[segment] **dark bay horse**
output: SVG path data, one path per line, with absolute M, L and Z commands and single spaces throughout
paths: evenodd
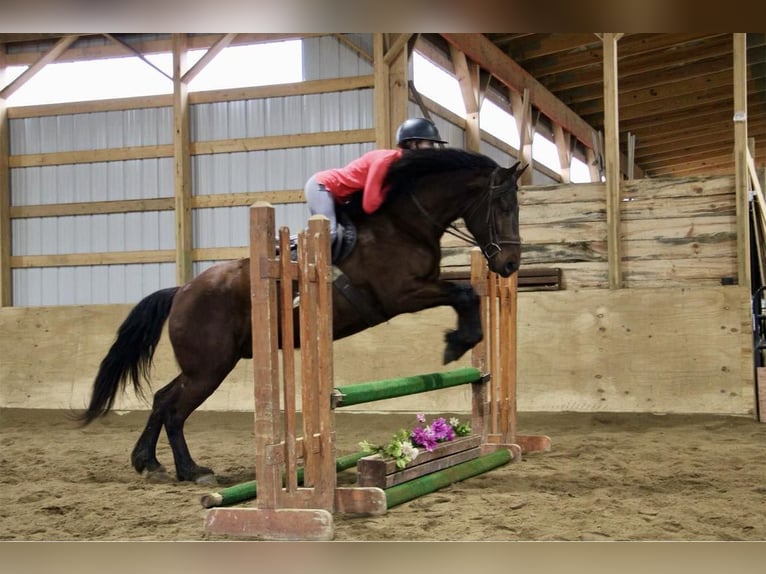
M 445 334 L 444 364 L 456 360 L 482 339 L 478 297 L 472 288 L 440 279 L 440 239 L 461 217 L 473 243 L 480 246 L 492 270 L 507 278 L 519 268 L 521 255 L 517 195 L 518 163 L 505 169 L 486 156 L 456 149 L 412 150 L 391 166 L 386 180 L 391 186 L 387 201 L 376 213 L 367 216 L 356 213 L 352 216 L 357 229 L 357 246 L 338 266 L 346 278 L 346 289 L 333 288 L 333 339 L 344 338 L 397 315 L 447 305 L 457 312 L 457 328 Z M 241 259 L 213 265 L 184 285 L 163 289 L 145 297 L 134 307 L 119 328 L 115 340 L 99 368 L 87 410 L 77 416 L 84 426 L 111 410 L 118 393 L 131 380 L 135 391 L 142 395 L 141 380 L 148 377 L 153 355 L 167 320 L 169 337 L 181 373 L 154 394 L 151 414 L 130 456 L 135 471 L 164 478 L 168 475 L 156 456 L 156 445 L 164 425 L 173 454 L 178 481 L 214 482 L 213 470 L 195 464 L 184 437 L 185 419 L 215 391 L 241 358 L 252 358 L 249 259 Z M 354 297 L 345 296 L 350 283 Z

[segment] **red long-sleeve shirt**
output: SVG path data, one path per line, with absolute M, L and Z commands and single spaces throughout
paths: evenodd
M 363 190 L 362 207 L 367 214 L 372 213 L 380 207 L 385 199 L 388 189 L 383 189 L 383 181 L 390 165 L 402 155 L 402 149 L 393 150 L 375 150 L 368 152 L 341 168 L 330 169 L 319 172 L 315 175 L 316 180 L 327 188 L 337 202 L 342 203 L 353 194 Z

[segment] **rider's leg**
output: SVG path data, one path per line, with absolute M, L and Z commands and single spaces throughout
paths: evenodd
M 312 176 L 305 185 L 304 191 L 308 207 L 311 215 L 324 215 L 329 219 L 330 223 L 331 244 L 335 243 L 337 235 L 337 223 L 335 211 L 335 201 L 333 197 L 323 184 L 316 181 L 315 177 Z

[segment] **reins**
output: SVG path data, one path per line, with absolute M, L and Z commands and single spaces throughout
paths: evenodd
M 470 205 L 466 216 L 472 215 L 479 207 L 485 199 L 487 202 L 487 221 L 489 229 L 489 241 L 486 245 L 482 246 L 469 234 L 460 229 L 452 222 L 443 231 L 471 245 L 479 247 L 487 260 L 497 255 L 502 250 L 501 245 L 505 244 L 512 245 L 521 245 L 521 240 L 502 240 L 498 239 L 494 220 L 492 216 L 493 209 L 491 200 L 497 190 L 503 186 L 494 184 L 495 177 L 497 173 L 497 168 L 491 174 L 489 185 L 485 194 L 478 198 Z M 410 197 L 422 215 L 433 225 L 440 228 L 441 224 L 434 220 L 416 197 L 414 193 L 409 193 Z

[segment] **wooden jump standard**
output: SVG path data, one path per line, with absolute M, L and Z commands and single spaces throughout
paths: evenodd
M 472 257 L 472 282 L 481 296 L 486 339 L 472 351 L 473 368 L 333 388 L 332 335 L 332 277 L 328 220 L 320 216 L 310 217 L 308 229 L 298 235 L 298 262 L 276 256 L 274 208 L 260 201 L 250 208 L 251 282 L 255 416 L 255 470 L 259 486 L 254 506 L 234 508 L 211 507 L 206 512 L 204 526 L 209 534 L 271 540 L 330 540 L 334 537 L 333 512 L 369 515 L 384 514 L 390 507 L 520 458 L 522 453 L 550 449 L 548 436 L 516 436 L 515 365 L 515 277 L 500 280 L 488 272 L 483 257 L 477 251 Z M 359 469 L 369 458 L 360 453 L 336 459 L 332 408 L 449 387 L 459 384 L 472 384 L 472 429 L 480 435 L 443 443 L 448 451 L 444 457 L 429 460 L 426 452 L 410 464 L 418 463 L 420 470 L 408 466 L 400 473 L 413 472 L 417 478 L 405 481 L 387 477 L 391 487 L 365 486 L 338 488 L 336 472 L 356 463 Z M 302 436 L 298 436 L 293 310 L 293 281 L 298 281 L 301 373 Z M 244 499 L 243 490 L 255 496 L 255 481 L 225 490 L 240 489 L 235 495 L 202 499 L 205 507 Z M 279 253 L 289 253 L 289 229 L 279 229 Z M 279 359 L 279 340 L 283 341 L 281 369 Z

